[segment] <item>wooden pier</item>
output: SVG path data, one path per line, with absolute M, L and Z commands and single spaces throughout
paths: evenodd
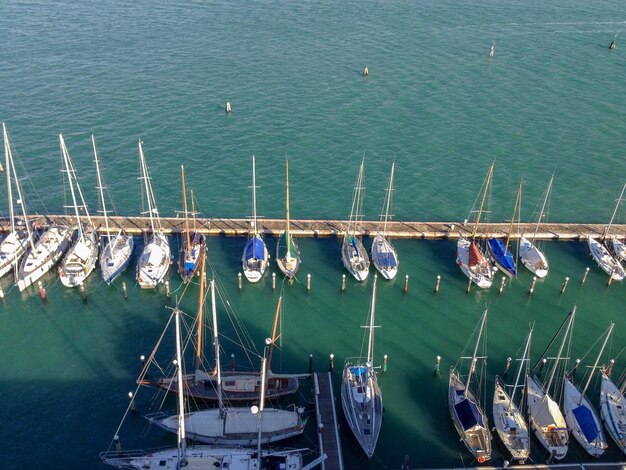
M 314 373 L 314 379 L 317 429 L 318 433 L 318 440 L 319 454 L 326 454 L 326 459 L 321 462 L 321 470 L 344 470 L 338 421 L 331 372 L 326 373 Z
M 472 233 L 473 225 L 460 222 L 438 222 L 392 221 L 387 223 L 387 236 L 396 239 L 456 239 L 461 235 L 467 237 Z M 537 233 L 537 238 L 552 240 L 583 240 L 590 236 L 602 236 L 606 224 L 556 223 L 542 223 Z M 342 237 L 348 225 L 347 220 L 290 219 L 291 234 L 297 237 Z M 247 236 L 251 230 L 251 220 L 234 218 L 199 218 L 195 220 L 196 230 L 208 236 L 231 236 L 240 237 Z M 121 229 L 132 235 L 140 235 L 150 228 L 149 217 L 125 216 L 109 217 L 109 226 L 111 231 L 116 232 Z M 505 237 L 511 224 L 503 223 L 485 223 L 479 225 L 477 237 Z M 285 219 L 258 219 L 259 230 L 266 236 L 280 236 L 285 227 Z M 61 215 L 29 216 L 36 227 L 43 228 L 53 223 L 71 225 L 76 224 L 73 217 Z M 167 234 L 180 234 L 184 228 L 184 218 L 160 218 L 163 230 Z M 522 223 L 515 227 L 512 237 L 516 238 L 523 234 L 528 237 L 534 233 L 536 224 Z M 378 231 L 379 221 L 365 221 L 360 224 L 362 236 L 374 236 Z M 626 236 L 626 224 L 611 225 L 611 234 L 622 238 Z M 90 217 L 100 233 L 106 232 L 103 216 Z M 9 226 L 8 219 L 0 220 L 0 231 L 7 231 Z

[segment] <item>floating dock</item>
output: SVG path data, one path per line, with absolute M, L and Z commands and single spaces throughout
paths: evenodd
M 318 443 L 319 453 L 326 456 L 325 460 L 321 462 L 321 470 L 344 470 L 338 421 L 331 372 L 314 374 L 314 388 L 316 408 L 316 416 L 318 436 Z
M 387 225 L 387 236 L 394 239 L 456 239 L 461 235 L 467 237 L 471 235 L 473 228 L 472 224 L 460 222 L 433 222 L 389 221 Z M 537 239 L 558 240 L 583 240 L 590 236 L 601 236 L 606 228 L 606 224 L 560 223 L 541 223 L 537 232 Z M 189 223 L 198 231 L 208 236 L 228 236 L 241 237 L 249 235 L 251 228 L 251 219 L 229 218 L 197 218 Z M 291 234 L 296 237 L 343 237 L 348 224 L 348 220 L 290 219 Z M 109 216 L 109 226 L 112 233 L 123 229 L 127 234 L 140 235 L 151 228 L 149 217 L 125 216 Z M 477 232 L 477 237 L 506 237 L 510 227 L 510 223 L 481 223 Z M 53 223 L 71 225 L 75 224 L 75 217 L 62 215 L 30 216 L 29 219 L 36 227 L 43 228 Z M 280 236 L 285 228 L 285 219 L 256 219 L 259 229 L 265 236 Z M 184 219 L 176 217 L 160 218 L 164 233 L 173 235 L 181 233 L 184 228 Z M 379 221 L 363 221 L 360 225 L 360 235 L 365 236 L 375 236 L 380 225 Z M 512 238 L 519 238 L 520 234 L 530 237 L 535 233 L 536 224 L 523 223 L 516 225 Z M 626 237 L 626 224 L 611 225 L 611 234 L 622 238 Z M 103 216 L 90 217 L 100 233 L 106 232 Z M 9 227 L 8 219 L 1 219 L 0 224 L 0 231 L 7 231 Z

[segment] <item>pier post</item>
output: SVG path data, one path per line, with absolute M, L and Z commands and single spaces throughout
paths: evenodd
M 503 378 L 506 378 L 508 374 L 509 369 L 512 361 L 512 358 L 511 357 L 507 357 L 507 359 L 505 369 L 503 374 Z
M 440 374 L 440 366 L 441 356 L 437 355 L 436 357 L 436 361 L 434 371 L 434 375 L 437 376 Z
M 581 281 L 581 285 L 584 285 L 586 281 L 590 268 L 586 266 L 584 274 Z
M 238 274 L 238 287 L 240 291 L 242 288 L 242 274 L 240 271 Z
M 231 371 L 235 371 L 236 365 L 234 352 L 233 354 L 232 352 L 231 357 Z
M 309 366 L 308 371 L 309 369 L 309 374 L 312 374 L 313 370 L 313 354 L 309 354 Z
M 387 370 L 388 355 L 386 354 L 385 353 L 384 358 L 382 373 L 384 374 Z
M 143 355 L 140 355 L 140 361 L 142 368 L 145 366 L 145 355 L 141 354 Z
M 609 366 L 606 368 L 605 373 L 608 377 L 610 377 L 612 372 L 612 368 L 615 362 L 614 358 L 613 360 L 612 358 L 609 363 Z
M 311 273 L 307 274 L 307 292 L 310 292 L 311 288 Z
M 334 355 L 332 352 L 329 357 L 329 371 L 332 372 L 334 371 Z
M 540 370 L 539 371 L 538 376 L 541 377 L 541 375 L 545 366 L 547 362 L 547 359 L 545 358 L 543 358 L 541 362 Z
M 170 286 L 169 281 L 165 281 L 166 296 L 169 300 L 170 298 Z
M 499 294 L 502 294 L 503 290 L 503 289 L 505 285 L 506 280 L 504 276 L 502 276 L 501 281 L 499 288 Z
M 529 293 L 529 295 L 533 294 L 535 288 L 536 280 L 537 282 L 537 277 L 535 276 L 534 275 L 530 286 Z
M 565 277 L 564 283 L 563 283 L 561 291 L 561 294 L 564 294 L 565 291 L 568 283 L 569 281 L 569 277 Z
M 135 404 L 133 392 L 131 391 L 132 392 L 128 392 L 128 396 L 130 403 L 130 410 L 134 412 L 136 411 L 136 404 Z
M 125 299 L 128 299 L 127 288 L 126 283 L 124 282 L 122 282 L 122 287 L 123 295 Z
M 346 287 L 346 276 L 347 275 L 343 274 L 342 275 L 341 292 L 344 292 Z
M 122 448 L 120 440 L 119 435 L 116 434 L 114 437 L 116 451 L 119 453 L 123 452 L 122 451 Z
M 573 380 L 576 376 L 576 373 L 579 365 L 580 365 L 581 360 L 577 358 L 575 362 L 575 364 L 571 373 L 572 378 Z
M 612 282 L 614 273 L 615 273 L 615 269 L 614 268 L 609 276 L 607 283 L 607 286 L 610 286 Z
M 405 277 L 404 292 L 405 293 L 409 292 L 408 291 L 409 276 L 408 273 Z
M 470 279 L 467 286 L 466 293 L 470 293 L 471 289 L 471 279 Z
M 80 282 L 79 286 L 81 295 L 84 303 L 86 300 L 86 293 L 83 282 Z
M 42 281 L 38 281 L 38 285 L 39 291 L 42 301 L 46 301 L 46 291 L 44 287 L 43 286 Z
M 5 296 L 4 297 L 4 293 L 1 287 L 0 288 L 0 300 L 4 300 Z
M 441 276 L 439 275 L 437 275 L 437 278 L 434 290 L 435 293 L 438 293 L 439 291 L 441 280 Z
M 227 113 L 231 113 L 232 110 L 230 101 L 227 101 L 225 105 L 225 112 Z
M 276 288 L 276 274 L 274 271 L 272 274 L 272 290 L 275 290 Z

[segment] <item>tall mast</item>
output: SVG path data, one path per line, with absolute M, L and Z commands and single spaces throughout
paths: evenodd
M 519 202 L 521 197 L 522 184 L 522 180 L 521 179 L 518 188 L 514 209 L 508 234 L 506 241 L 505 248 L 505 254 L 508 249 L 509 244 L 512 233 L 514 226 L 517 211 Z
M 292 258 L 290 250 L 291 246 L 290 229 L 290 210 L 289 187 L 288 161 L 286 160 L 286 239 L 287 249 L 286 258 L 288 261 Z M 271 365 L 271 360 L 269 362 Z
M 374 337 L 375 305 L 376 295 L 377 275 L 375 275 L 374 278 L 371 306 L 370 314 L 369 335 L 368 345 L 367 360 L 367 364 L 373 364 L 373 357 Z
M 278 338 L 276 335 L 277 326 L 280 313 L 281 309 L 282 299 L 282 294 L 279 298 L 274 321 L 272 333 L 270 346 L 268 358 L 268 367 L 271 367 L 271 362 L 273 350 L 275 342 Z
M 193 189 L 190 190 L 191 196 L 192 211 L 193 221 L 193 227 L 194 233 L 196 230 L 196 223 L 195 202 L 194 198 Z
M 213 331 L 213 338 L 214 342 L 216 366 L 217 384 L 218 401 L 220 410 L 223 410 L 224 407 L 223 402 L 221 382 L 221 377 L 220 352 L 218 332 L 217 323 L 216 304 L 215 295 L 215 282 L 214 278 L 211 282 L 211 305 L 212 309 Z
M 106 209 L 105 199 L 103 191 L 104 188 L 102 182 L 99 163 L 95 140 L 93 133 L 91 137 L 94 154 L 94 159 L 96 166 L 97 174 L 98 188 L 101 200 L 103 213 L 105 222 L 106 232 L 107 237 L 109 241 L 108 247 L 109 253 L 112 257 L 113 242 L 111 241 L 109 225 L 108 220 L 108 213 Z
M 600 359 L 605 348 L 609 338 L 612 332 L 614 327 L 614 323 L 611 323 L 606 336 L 603 344 L 595 362 L 593 367 L 590 372 L 589 376 L 581 393 L 579 403 L 577 404 L 581 405 L 585 394 L 589 386 L 594 372 L 598 365 Z
M 190 239 L 188 219 L 188 214 L 186 194 L 186 189 L 184 169 L 184 165 L 181 165 L 181 175 L 182 183 L 183 197 L 184 205 L 185 229 L 186 243 L 187 249 L 190 249 Z
M 356 229 L 358 224 L 359 214 L 361 208 L 361 204 L 362 198 L 361 194 L 363 179 L 364 157 L 361 162 L 353 194 L 353 198 L 350 216 L 348 224 L 348 228 L 345 233 L 344 239 L 351 237 L 356 235 Z
M 200 278 L 198 308 L 197 329 L 197 337 L 196 358 L 195 369 L 199 371 L 202 360 L 203 352 L 203 344 L 204 340 L 203 335 L 204 328 L 203 321 L 204 301 L 205 287 L 205 258 L 202 253 L 202 264 Z
M 180 310 L 175 309 L 176 341 L 177 371 L 178 401 L 178 438 L 177 445 L 179 454 L 178 456 L 179 462 L 183 462 L 185 458 L 186 446 L 184 407 L 183 372 L 182 374 L 183 363 L 182 360 L 181 343 L 180 320 Z
M 532 326 L 528 335 L 523 354 L 522 358 L 522 362 L 520 364 L 517 374 L 513 391 L 510 398 L 509 409 L 513 406 L 514 400 L 515 395 L 519 384 L 520 376 L 521 378 L 521 373 L 524 368 L 525 363 L 530 360 L 526 357 L 529 355 L 529 350 L 531 342 L 532 333 L 534 332 Z
M 151 199 L 150 186 L 148 180 L 149 178 L 145 162 L 145 159 L 142 148 L 142 142 L 140 139 L 138 144 L 139 148 L 140 160 L 142 178 L 144 181 L 144 185 L 146 193 L 146 197 L 148 206 L 148 212 L 150 221 L 151 229 L 154 234 L 155 231 L 155 226 L 153 218 L 152 197 Z
M 489 310 L 485 309 L 482 318 L 477 340 L 472 357 L 470 368 L 465 388 L 463 395 L 465 399 L 467 396 L 467 392 L 470 388 L 470 384 L 473 372 L 475 368 L 475 361 L 476 363 L 478 349 L 488 311 Z
M 70 160 L 70 159 L 62 134 L 59 134 L 61 150 L 63 155 L 64 163 L 68 177 L 72 199 L 74 207 L 77 220 L 79 236 L 80 239 L 83 239 L 83 228 L 80 220 L 80 216 L 77 204 L 76 197 L 73 184 L 73 180 L 76 180 L 75 172 Z
M 253 228 L 254 236 L 258 235 L 257 234 L 257 222 L 256 199 L 256 187 L 255 164 L 255 157 L 253 154 L 252 158 L 253 172 L 252 176 L 253 178 L 252 188 L 253 198 Z M 254 250 L 253 248 L 253 252 L 254 254 Z
M 471 237 L 473 240 L 476 235 L 484 204 L 486 197 L 490 184 L 493 172 L 494 164 L 492 163 L 490 167 L 486 178 L 484 190 L 479 210 Z
M 3 132 L 4 142 L 6 174 L 8 193 L 9 207 L 9 211 L 11 226 L 11 232 L 15 232 L 14 212 L 12 191 L 11 172 L 10 147 L 5 123 L 3 121 Z
M 555 363 L 552 369 L 550 377 L 547 385 L 545 388 L 545 392 L 548 393 L 555 375 L 558 364 L 566 341 L 576 312 L 576 308 L 575 306 L 570 314 L 570 319 L 563 337 L 563 339 L 559 349 Z
M 263 415 L 265 394 L 266 380 L 266 363 L 265 350 L 264 355 L 262 359 L 261 368 L 261 377 L 260 400 L 259 406 L 258 441 L 258 445 L 257 449 L 259 465 L 259 468 L 261 468 L 260 461 L 261 463 L 261 448 L 262 426 L 262 419 Z
M 386 233 L 386 228 L 389 215 L 389 212 L 391 204 L 393 191 L 393 183 L 395 164 L 395 160 L 392 164 L 392 166 L 386 198 L 385 205 L 385 209 L 383 229 L 383 238 Z
M 603 239 L 607 237 L 608 233 L 618 209 L 623 197 L 624 191 L 626 188 L 626 184 L 624 184 L 620 196 L 617 201 L 615 208 L 609 223 L 605 229 L 605 230 L 602 237 Z
M 532 239 L 533 244 L 535 240 L 538 232 L 539 226 L 542 221 L 546 204 L 549 197 L 552 185 L 553 184 L 554 174 L 552 174 L 552 175 L 545 193 L 544 198 L 541 209 Z

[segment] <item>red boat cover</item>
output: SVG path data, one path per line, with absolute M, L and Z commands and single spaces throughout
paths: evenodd
M 483 257 L 480 252 L 476 244 L 472 241 L 470 246 L 469 249 L 469 267 L 472 267 L 483 262 Z

